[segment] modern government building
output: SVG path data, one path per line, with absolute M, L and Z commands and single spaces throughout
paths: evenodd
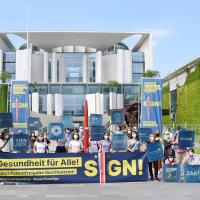
M 29 48 L 27 50 L 27 31 L 7 32 L 0 32 L 0 73 L 4 71 L 10 72 L 13 77 L 5 82 L 9 83 L 13 80 L 29 80 L 31 91 L 30 95 L 31 111 L 37 113 L 42 113 L 51 116 L 60 116 L 64 114 L 72 114 L 75 116 L 83 116 L 85 99 L 88 99 L 89 113 L 97 113 L 101 114 L 105 113 L 110 109 L 122 108 L 137 101 L 139 97 L 140 89 L 140 79 L 143 75 L 144 71 L 153 69 L 152 43 L 152 35 L 148 32 L 106 32 L 84 31 L 30 31 L 28 35 L 29 37 L 28 43 Z M 10 35 L 24 39 L 25 44 L 16 49 L 10 37 Z M 138 41 L 130 48 L 124 41 L 137 35 Z M 108 84 L 109 79 L 117 81 L 119 85 L 110 91 Z

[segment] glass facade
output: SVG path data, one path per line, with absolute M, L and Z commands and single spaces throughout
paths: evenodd
M 63 66 L 64 67 L 66 72 L 65 77 L 65 81 L 68 82 L 82 82 L 83 80 L 83 68 L 85 64 L 88 70 L 88 75 L 89 79 L 88 82 L 95 82 L 95 67 L 96 61 L 95 63 L 96 58 L 95 57 L 95 53 L 56 53 L 58 61 L 57 63 L 58 67 L 58 75 L 59 73 L 59 68 L 60 70 Z
M 64 114 L 71 114 L 75 116 L 83 116 L 84 112 L 84 103 L 86 98 L 86 94 L 99 92 L 104 94 L 104 109 L 105 111 L 109 110 L 109 94 L 110 90 L 108 86 L 105 84 L 82 84 L 84 83 L 77 84 L 73 83 L 75 84 L 70 83 L 72 84 L 44 84 L 30 85 L 30 91 L 33 92 L 39 92 L 39 111 L 42 113 L 47 113 L 47 94 L 52 93 L 50 94 L 60 93 L 58 94 L 63 94 L 63 106 Z M 117 93 L 124 94 L 124 106 L 126 106 L 133 103 L 138 101 L 138 99 L 140 99 L 139 93 L 140 95 L 140 85 L 136 84 L 120 84 L 119 86 L 115 88 L 115 92 Z M 55 108 L 53 108 L 54 112 L 55 114 Z
M 132 55 L 132 79 L 133 83 L 140 83 L 141 77 L 143 76 L 145 68 L 145 66 L 144 53 L 142 52 L 133 52 Z
M 10 73 L 11 74 L 11 78 L 5 81 L 7 83 L 11 81 L 11 80 L 15 80 L 16 68 L 16 53 L 14 52 L 4 52 L 3 55 L 3 70 Z

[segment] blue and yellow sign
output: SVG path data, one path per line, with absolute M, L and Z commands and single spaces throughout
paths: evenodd
M 11 90 L 11 91 L 10 112 L 12 113 L 13 121 L 13 127 L 15 131 L 15 134 L 18 130 L 22 130 L 25 133 L 27 133 L 28 123 L 28 119 L 30 115 L 29 106 L 29 90 L 28 81 L 12 81 Z
M 145 78 L 143 79 L 142 80 L 142 95 L 141 116 L 141 127 L 148 127 L 154 129 L 152 130 L 157 130 L 162 131 L 162 81 L 161 79 Z

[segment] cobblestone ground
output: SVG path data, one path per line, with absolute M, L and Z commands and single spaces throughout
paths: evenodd
M 76 199 L 83 200 L 93 200 L 98 199 L 105 200 L 109 199 L 116 200 L 136 200 L 140 199 L 161 200 L 169 199 L 174 200 L 174 199 L 181 200 L 200 200 L 200 184 L 171 183 L 167 183 L 159 182 L 153 181 L 155 182 L 139 183 L 124 183 L 102 184 L 73 184 L 51 185 L 0 185 L 0 200 L 20 200 L 24 199 L 35 200 L 54 199 L 58 200 L 59 199 L 72 200 Z

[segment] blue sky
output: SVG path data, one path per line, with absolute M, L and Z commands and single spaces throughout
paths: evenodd
M 200 55 L 200 28 L 199 24 L 200 18 L 200 11 L 199 13 L 200 4 L 200 0 L 169 0 L 165 1 L 159 0 L 98 0 L 100 1 L 91 0 L 30 0 L 31 7 L 30 12 L 30 30 L 88 30 L 111 31 L 152 31 L 154 36 L 154 68 L 162 73 L 160 74 L 163 76 L 169 73 L 174 69 L 180 66 L 191 59 Z M 0 6 L 1 10 L 0 15 L 0 31 L 11 30 L 26 30 L 26 12 L 27 0 L 0 0 Z

